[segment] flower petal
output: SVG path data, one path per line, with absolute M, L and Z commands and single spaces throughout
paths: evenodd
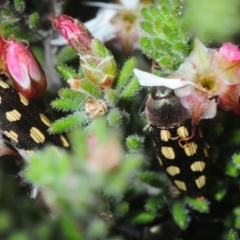
M 218 103 L 222 109 L 226 111 L 230 111 L 234 113 L 235 114 L 240 115 L 240 98 L 239 100 L 240 94 L 240 84 L 235 84 L 237 85 L 232 85 L 226 86 L 225 91 L 224 93 L 220 95 L 218 99 Z
M 89 6 L 104 8 L 119 10 L 122 10 L 123 8 L 124 7 L 118 4 L 105 3 L 101 2 L 83 2 L 84 5 Z
M 174 89 L 180 88 L 189 85 L 194 85 L 194 83 L 190 81 L 178 79 L 174 79 L 159 77 L 155 75 L 149 73 L 136 69 L 134 69 L 134 73 L 138 78 L 139 84 L 142 86 L 164 86 L 169 88 Z
M 132 1 L 128 0 L 120 0 L 121 4 L 125 7 L 124 8 L 128 9 L 133 8 L 134 9 L 135 7 L 136 9 L 139 3 L 139 0 L 130 0 Z
M 180 101 L 185 108 L 188 109 L 189 112 L 191 116 L 193 122 L 196 124 L 202 119 L 207 119 L 215 117 L 216 114 L 217 104 L 216 100 L 214 99 L 209 100 L 207 97 L 199 92 L 195 92 L 195 94 L 190 95 L 184 98 L 180 98 Z
M 220 49 L 219 48 L 219 53 L 224 57 L 225 57 L 227 61 L 231 62 L 236 61 L 240 61 L 240 50 L 237 45 L 235 45 L 231 43 L 224 43 Z

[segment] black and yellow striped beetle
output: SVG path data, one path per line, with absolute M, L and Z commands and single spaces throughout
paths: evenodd
M 36 105 L 33 101 L 28 99 L 4 81 L 0 79 L 0 131 L 11 140 L 11 144 L 21 153 L 21 151 L 25 153 L 29 156 L 33 153 L 35 149 L 40 149 L 44 147 L 47 143 L 60 147 L 69 147 L 69 143 L 62 134 L 58 135 L 50 134 L 48 131 L 51 121 L 42 112 Z
M 207 146 L 204 140 L 199 126 L 193 126 L 191 118 L 188 112 L 181 104 L 178 97 L 174 93 L 172 90 L 165 87 L 154 87 L 151 92 L 146 103 L 145 112 L 149 125 L 149 131 L 151 135 L 156 152 L 156 154 L 160 164 L 174 185 L 181 191 L 186 193 L 191 196 L 202 196 L 203 194 L 207 179 L 208 165 L 208 151 Z

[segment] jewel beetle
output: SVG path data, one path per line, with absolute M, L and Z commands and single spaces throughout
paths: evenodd
M 172 90 L 165 87 L 153 87 L 146 103 L 145 112 L 149 125 L 149 131 L 152 138 L 157 157 L 160 164 L 173 184 L 182 192 L 184 192 L 191 196 L 203 196 L 207 180 L 207 176 L 209 167 L 208 148 L 200 129 L 199 125 L 194 125 L 188 111 L 181 104 L 179 99 Z

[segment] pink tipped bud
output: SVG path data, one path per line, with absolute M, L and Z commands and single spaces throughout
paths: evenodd
M 15 87 L 17 91 L 18 91 L 23 95 L 28 98 L 35 98 L 41 95 L 45 90 L 47 86 L 47 82 L 46 80 L 45 73 L 36 59 L 30 51 L 30 50 L 23 45 L 17 42 L 10 40 L 6 44 L 4 55 L 5 62 L 7 66 L 9 74 L 12 78 Z
M 58 15 L 54 16 L 51 16 L 50 18 L 52 22 L 53 28 L 61 31 L 62 35 L 66 40 L 71 47 L 78 53 L 82 51 L 87 51 L 91 50 L 91 43 L 94 38 L 93 37 L 91 33 L 87 30 L 83 24 L 76 19 L 74 19 L 66 15 Z

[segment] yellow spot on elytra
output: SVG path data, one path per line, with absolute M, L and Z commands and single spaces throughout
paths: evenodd
M 203 171 L 206 165 L 206 163 L 202 161 L 196 161 L 190 165 L 191 170 L 195 172 L 196 171 Z
M 69 144 L 65 137 L 62 135 L 60 135 L 60 139 L 62 143 L 63 146 L 65 147 L 69 147 Z
M 177 130 L 177 134 L 178 132 L 179 137 L 183 138 L 187 138 L 189 135 L 187 128 L 183 126 L 179 127 Z
M 30 103 L 29 102 L 27 98 L 22 95 L 23 94 L 18 93 L 20 98 L 21 103 L 26 106 Z
M 31 150 L 26 150 L 27 155 L 31 157 L 32 156 L 33 156 L 35 152 Z
M 163 165 L 161 158 L 158 156 L 157 155 L 158 162 L 159 160 L 160 165 Z
M 165 158 L 173 160 L 171 159 L 175 159 L 175 153 L 172 147 L 167 147 L 163 146 L 161 149 L 161 151 Z
M 180 190 L 187 191 L 187 188 L 185 182 L 177 180 L 174 180 L 174 183 Z
M 166 168 L 166 171 L 169 175 L 174 176 L 180 173 L 180 168 L 175 166 L 170 166 Z
M 41 120 L 45 125 L 49 127 L 51 125 L 51 121 L 42 113 L 39 114 Z
M 167 130 L 161 130 L 160 132 L 160 136 L 161 140 L 167 142 L 170 138 L 170 132 Z
M 201 176 L 195 180 L 195 182 L 198 188 L 202 188 L 206 183 L 206 177 L 207 176 L 203 175 Z
M 9 131 L 3 131 L 4 134 L 12 140 L 17 143 L 18 143 L 18 134 L 15 132 L 11 130 L 12 131 L 7 132 Z
M 5 89 L 9 88 L 9 85 L 3 81 L 0 80 L 0 87 L 4 88 Z
M 14 110 L 6 112 L 6 119 L 11 122 L 20 120 L 21 116 L 21 112 L 20 114 L 15 108 Z
M 36 127 L 32 127 L 30 130 L 30 135 L 33 140 L 37 143 L 44 143 L 45 139 L 45 137 L 43 133 L 38 129 Z
M 197 145 L 196 143 L 192 141 L 193 142 L 190 142 L 183 146 L 185 147 L 183 148 L 185 152 L 186 155 L 189 156 L 193 156 L 197 151 Z
M 0 95 L 0 105 L 2 103 L 2 99 Z
M 204 156 L 207 157 L 209 156 L 207 147 L 205 145 L 204 150 Z

